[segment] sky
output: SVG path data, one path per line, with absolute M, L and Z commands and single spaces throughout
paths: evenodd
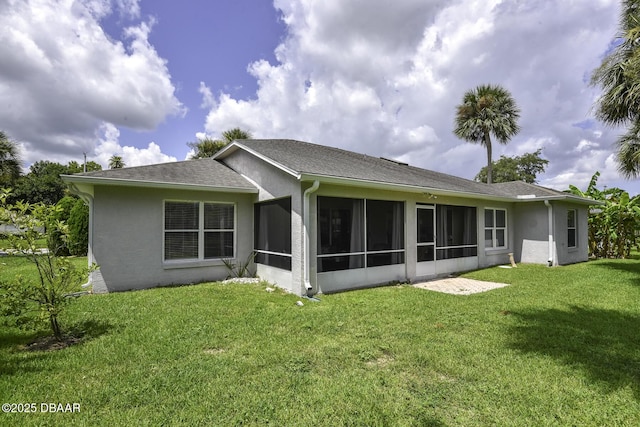
M 322 0 L 0 0 L 0 128 L 20 145 L 25 167 L 37 160 L 82 161 L 84 155 L 106 167 L 112 154 L 122 156 L 127 166 L 184 160 L 190 153 L 187 143 L 208 136 L 219 139 L 221 132 L 237 126 L 248 131 L 256 138 L 291 138 L 404 161 L 412 165 L 472 179 L 486 163 L 486 148 L 459 140 L 453 133 L 455 109 L 465 92 L 482 84 L 498 84 L 509 90 L 521 110 L 520 131 L 507 145 L 494 144 L 494 159 L 540 150 L 549 163 L 546 172 L 538 176 L 539 184 L 562 190 L 572 184 L 585 190 L 592 175 L 600 170 L 599 187 L 621 187 L 633 194 L 640 194 L 640 180 L 623 180 L 617 172 L 612 146 L 624 129 L 608 127 L 594 119 L 594 104 L 601 91 L 589 84 L 591 74 L 614 44 L 621 4 L 616 0 Z

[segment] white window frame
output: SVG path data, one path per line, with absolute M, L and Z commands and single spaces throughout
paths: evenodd
M 187 264 L 197 262 L 214 263 L 218 263 L 223 259 L 235 259 L 237 252 L 237 204 L 233 202 L 201 200 L 184 200 L 170 199 L 163 201 L 162 232 L 162 257 L 163 263 L 167 265 L 176 264 Z M 198 216 L 198 258 L 166 259 L 165 250 L 165 237 L 167 232 L 178 232 L 185 231 L 192 232 L 197 230 L 168 230 L 165 228 L 166 222 L 166 203 L 198 203 L 199 207 Z M 205 246 L 205 234 L 213 232 L 233 232 L 233 253 L 231 257 L 204 258 Z M 205 220 L 204 210 L 205 204 L 222 205 L 229 205 L 233 206 L 233 229 L 205 230 L 204 226 Z
M 577 209 L 568 209 L 567 212 L 567 248 L 577 248 L 578 246 L 578 229 L 577 225 L 578 221 L 578 214 Z M 569 234 L 570 230 L 573 230 L 574 234 L 574 244 L 573 246 L 569 246 Z M 572 228 L 569 224 L 569 212 L 570 212 L 573 211 L 573 220 L 574 224 Z
M 491 207 L 485 207 L 483 221 L 484 219 L 484 231 L 488 230 L 492 230 L 492 246 L 484 246 L 486 250 L 495 250 L 506 249 L 508 246 L 508 213 L 507 209 L 503 208 Z M 496 213 L 498 210 L 503 211 L 505 216 L 505 227 L 498 227 L 497 224 L 496 217 L 497 217 Z M 497 246 L 497 230 L 504 230 L 504 246 Z M 486 227 L 486 216 L 489 209 L 493 212 L 493 227 Z M 486 240 L 483 234 L 483 240 L 486 244 Z

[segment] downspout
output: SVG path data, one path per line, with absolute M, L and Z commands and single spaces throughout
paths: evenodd
M 548 250 L 548 265 L 549 267 L 553 266 L 554 259 L 553 254 L 553 208 L 549 200 L 544 200 L 544 204 L 547 206 L 548 210 Z
M 312 186 L 305 190 L 303 198 L 303 221 L 304 231 L 303 235 L 304 245 L 304 255 L 303 259 L 304 267 L 304 285 L 308 293 L 312 290 L 312 286 L 310 283 L 310 239 L 309 235 L 310 209 L 310 195 L 318 189 L 320 184 L 318 180 L 314 180 Z

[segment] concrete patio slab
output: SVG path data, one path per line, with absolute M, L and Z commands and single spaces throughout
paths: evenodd
M 461 295 L 468 295 L 487 291 L 508 286 L 508 284 L 503 283 L 489 282 L 459 277 L 451 278 L 438 279 L 425 282 L 414 283 L 413 286 L 423 289 L 452 294 Z

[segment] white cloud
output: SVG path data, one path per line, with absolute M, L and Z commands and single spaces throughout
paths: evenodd
M 204 82 L 200 82 L 198 92 L 202 95 L 202 99 L 201 108 L 213 108 L 216 106 L 216 102 L 215 98 L 212 93 L 211 89 L 207 86 L 206 86 Z
M 176 158 L 162 153 L 160 147 L 154 142 L 149 143 L 148 147 L 142 149 L 131 146 L 121 146 L 118 140 L 120 133 L 116 127 L 110 124 L 102 125 L 96 137 L 98 141 L 96 145 L 95 152 L 88 154 L 88 160 L 92 160 L 102 165 L 105 170 L 108 166 L 109 160 L 113 155 L 121 156 L 126 166 L 129 167 L 160 163 L 175 162 Z
M 27 162 L 49 158 L 68 159 L 83 152 L 92 152 L 99 142 L 95 135 L 96 130 L 107 124 L 135 129 L 153 129 L 169 115 L 184 113 L 184 108 L 175 96 L 175 91 L 165 60 L 160 57 L 148 40 L 154 21 L 133 23 L 124 31 L 123 41 L 115 40 L 106 35 L 100 25 L 100 20 L 117 11 L 121 17 L 134 18 L 140 15 L 139 0 L 78 0 L 74 1 L 6 0 L 0 4 L 0 122 L 3 130 L 25 145 Z
M 125 17 L 132 18 L 138 18 L 140 15 L 140 11 L 139 0 L 115 0 L 118 7 L 120 15 Z
M 235 99 L 229 94 L 221 93 L 207 116 L 204 130 L 213 134 L 234 126 L 245 127 L 257 137 L 278 137 L 302 139 L 380 156 L 395 157 L 415 165 L 472 178 L 486 162 L 483 148 L 459 141 L 452 133 L 455 108 L 465 91 L 483 83 L 498 83 L 510 90 L 521 109 L 521 133 L 507 146 L 495 145 L 494 160 L 501 155 L 518 155 L 541 148 L 550 163 L 542 182 L 561 185 L 590 178 L 596 170 L 602 171 L 602 184 L 617 177 L 608 159 L 617 133 L 596 123 L 590 130 L 573 125 L 592 118 L 592 104 L 599 91 L 588 85 L 590 72 L 597 66 L 616 32 L 619 6 L 618 1 L 580 2 L 485 0 L 444 2 L 416 0 L 397 2 L 382 0 L 275 0 L 274 5 L 281 12 L 289 34 L 276 51 L 277 63 L 271 64 L 263 60 L 250 64 L 249 71 L 257 80 L 259 88 L 255 98 L 248 100 Z

